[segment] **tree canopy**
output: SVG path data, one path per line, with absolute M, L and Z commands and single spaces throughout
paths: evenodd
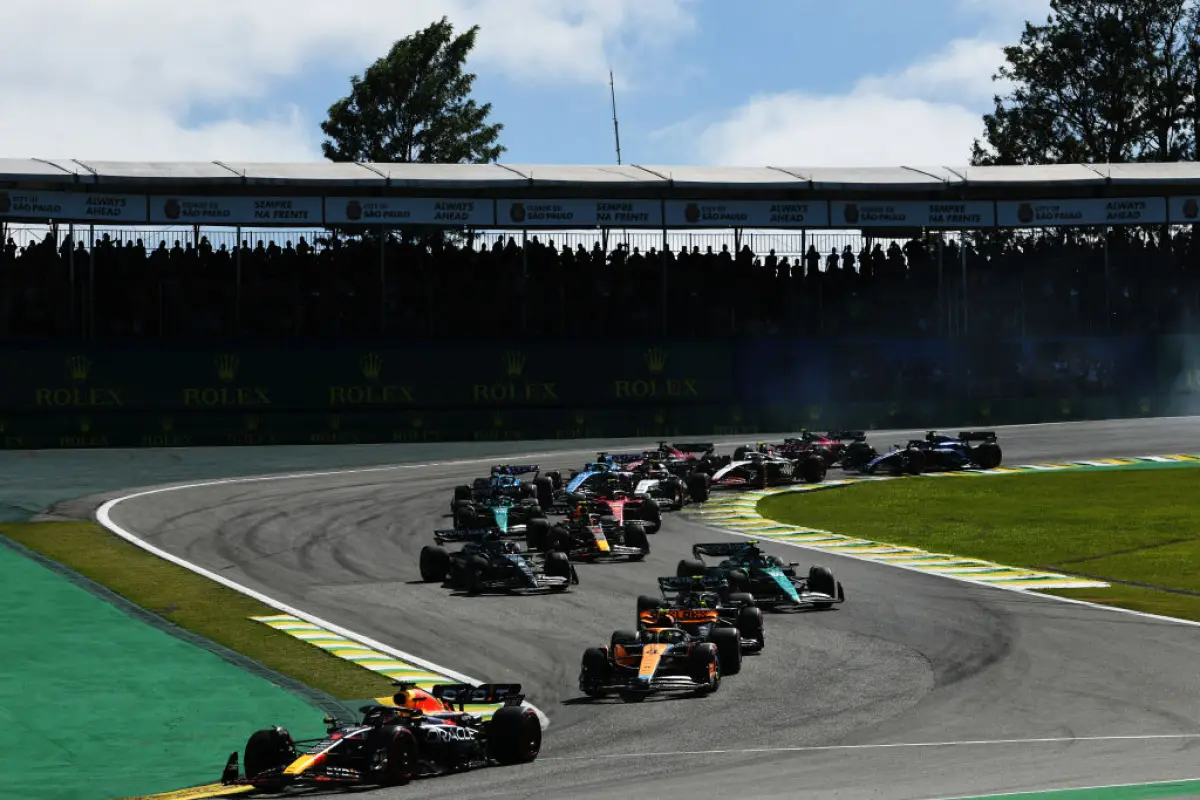
M 480 105 L 470 96 L 476 76 L 465 71 L 465 61 L 475 45 L 478 25 L 457 36 L 447 17 L 395 43 L 387 54 L 372 64 L 361 76 L 352 76 L 350 94 L 332 105 L 321 128 L 328 139 L 321 144 L 326 159 L 341 162 L 356 161 L 410 163 L 484 163 L 496 161 L 505 148 L 498 143 L 503 125 L 488 122 L 492 107 L 490 103 Z
M 995 109 L 984 117 L 984 138 L 973 143 L 972 164 L 1106 163 L 1196 160 L 1200 116 L 1196 101 L 1200 80 L 1200 0 L 1051 0 L 1050 14 L 1042 24 L 1027 22 L 1018 44 L 1004 48 L 1005 62 L 993 79 L 1010 84 L 1010 92 L 994 98 Z

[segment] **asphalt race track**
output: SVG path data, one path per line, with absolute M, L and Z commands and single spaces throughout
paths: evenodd
M 417 555 L 432 529 L 445 526 L 452 486 L 486 471 L 483 464 L 221 485 L 157 494 L 120 504 L 112 511 L 115 522 L 177 555 L 352 630 L 481 679 L 523 682 L 530 699 L 551 718 L 537 763 L 434 779 L 370 797 L 749 797 L 926 798 L 1190 778 L 1200 775 L 1200 628 L 981 586 L 779 545 L 776 554 L 807 564 L 815 555 L 844 583 L 849 602 L 831 611 L 767 616 L 768 647 L 709 698 L 651 699 L 640 705 L 580 701 L 577 678 L 582 650 L 633 624 L 635 595 L 654 592 L 656 576 L 671 574 L 692 543 L 729 537 L 670 515 L 642 564 L 580 565 L 581 586 L 562 596 L 466 598 L 418 581 Z M 999 428 L 1006 463 L 1200 451 L 1200 418 Z M 543 467 L 577 468 L 593 451 L 564 452 L 561 458 L 540 458 Z M 870 436 L 877 448 L 922 432 L 890 432 Z M 214 779 L 224 754 L 239 742 L 214 747 Z

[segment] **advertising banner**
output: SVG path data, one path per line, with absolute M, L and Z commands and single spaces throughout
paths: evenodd
M 322 204 L 320 198 L 282 197 L 284 198 L 153 196 L 150 203 L 150 222 L 178 225 L 322 225 Z
M 892 227 L 896 228 L 911 227 L 957 229 L 975 229 L 995 226 L 995 206 L 989 201 L 949 202 L 909 202 L 863 201 L 859 202 L 833 202 L 831 225 L 835 227 L 842 224 L 852 228 Z
M 495 221 L 495 209 L 493 200 L 420 198 L 339 198 L 325 198 L 325 224 L 417 225 L 479 227 L 491 227 Z
M 519 228 L 586 228 L 599 227 L 662 228 L 662 206 L 658 200 L 606 200 L 602 201 L 574 199 L 522 200 L 497 200 L 497 226 L 512 225 Z
M 1012 228 L 1035 227 L 1106 226 L 1121 225 L 1160 224 L 1167 221 L 1166 198 L 1093 198 L 1073 200 L 1003 201 L 997 203 L 997 222 L 999 226 Z
M 666 203 L 666 226 L 673 229 L 692 228 L 762 228 L 772 229 L 801 228 L 820 228 L 829 227 L 829 203 L 825 201 L 670 201 Z
M 147 223 L 147 197 L 142 195 L 120 195 L 91 193 L 0 191 L 0 219 L 56 220 L 102 225 L 121 222 Z

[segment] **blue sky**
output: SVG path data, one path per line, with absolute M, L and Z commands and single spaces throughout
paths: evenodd
M 306 160 L 319 158 L 319 124 L 329 104 L 347 91 L 348 77 L 385 52 L 389 43 L 446 14 L 458 27 L 481 24 L 480 44 L 470 66 L 479 76 L 475 96 L 494 105 L 494 118 L 506 125 L 504 160 L 514 163 L 606 163 L 614 160 L 606 68 L 617 72 L 623 155 L 628 164 L 963 164 L 989 99 L 1002 45 L 1016 41 L 1025 17 L 1044 16 L 1047 0 L 921 0 L 916 4 L 865 0 L 396 0 L 257 0 L 211 13 L 211 2 L 137 0 L 6 0 L 10 45 L 16 49 L 0 62 L 0 101 L 17 125 L 0 128 L 0 152 L 6 156 L 187 160 Z M 47 33 L 61 46 L 45 48 Z

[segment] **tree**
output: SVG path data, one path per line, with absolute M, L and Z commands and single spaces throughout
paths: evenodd
M 1053 0 L 1045 24 L 1027 23 L 1018 44 L 1004 49 L 1005 62 L 994 79 L 1012 84 L 1008 95 L 994 97 L 995 111 L 984 116 L 984 140 L 973 143 L 972 164 L 1113 163 L 1136 161 L 1176 161 L 1196 158 L 1196 94 L 1200 56 L 1197 0 Z
M 452 24 L 444 16 L 442 20 L 394 44 L 388 54 L 371 65 L 362 76 L 351 77 L 351 94 L 333 104 L 320 128 L 329 139 L 321 144 L 326 159 L 339 162 L 358 161 L 386 163 L 484 163 L 496 161 L 505 148 L 497 143 L 503 126 L 488 123 L 492 104 L 480 105 L 470 97 L 476 75 L 465 72 L 465 60 L 475 45 L 478 25 L 455 37 Z

